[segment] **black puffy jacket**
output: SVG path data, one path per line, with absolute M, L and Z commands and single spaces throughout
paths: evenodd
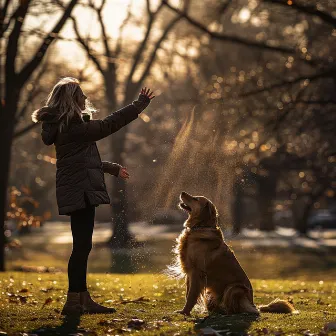
M 47 106 L 40 109 L 37 114 L 37 119 L 42 122 L 42 136 L 43 142 L 47 145 L 55 144 L 57 161 L 56 182 L 56 195 L 60 215 L 67 215 L 76 210 L 84 208 L 87 201 L 92 205 L 106 204 L 110 203 L 104 179 L 103 166 L 97 146 L 96 141 L 100 140 L 117 131 L 137 118 L 139 113 L 149 104 L 149 100 L 146 96 L 147 100 L 142 105 L 136 101 L 101 120 L 92 120 L 85 122 L 79 117 L 72 120 L 65 131 L 60 132 L 58 119 L 59 113 L 52 108 Z

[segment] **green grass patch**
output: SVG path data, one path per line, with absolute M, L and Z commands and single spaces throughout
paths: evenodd
M 265 304 L 278 297 L 292 300 L 296 309 L 301 312 L 297 315 L 280 315 L 264 313 L 257 319 L 247 315 L 227 316 L 208 316 L 200 311 L 193 311 L 192 316 L 187 318 L 172 312 L 183 307 L 185 296 L 183 282 L 169 279 L 163 275 L 153 274 L 124 275 L 114 274 L 93 274 L 88 277 L 89 289 L 95 301 L 117 308 L 117 313 L 105 315 L 84 315 L 77 319 L 66 320 L 60 314 L 66 296 L 67 284 L 66 274 L 46 274 L 8 272 L 0 274 L 0 330 L 12 335 L 23 333 L 42 335 L 63 335 L 79 333 L 89 335 L 198 335 L 203 327 L 211 327 L 223 335 L 262 335 L 266 334 L 281 335 L 304 335 L 309 330 L 311 335 L 319 335 L 326 323 L 336 320 L 336 284 L 332 282 L 291 280 L 253 280 L 256 304 Z
M 275 247 L 243 249 L 239 242 L 232 242 L 232 246 L 239 261 L 250 278 L 267 279 L 305 280 L 324 281 L 336 279 L 336 254 L 334 249 L 317 251 L 306 249 L 291 249 Z M 122 252 L 112 250 L 106 246 L 95 244 L 90 254 L 88 268 L 90 273 L 154 273 L 161 273 L 171 263 L 172 257 L 171 250 L 175 242 L 164 240 L 147 243 L 145 247 Z M 68 260 L 71 253 L 72 246 L 68 244 L 36 244 L 25 241 L 22 248 L 11 251 L 7 258 L 7 270 L 12 271 L 21 270 L 21 267 L 31 267 L 44 266 L 57 268 L 66 272 Z

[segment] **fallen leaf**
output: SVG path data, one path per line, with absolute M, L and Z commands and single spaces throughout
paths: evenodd
M 145 322 L 142 320 L 135 318 L 134 318 L 130 320 L 127 325 L 128 328 L 139 330 L 144 326 Z
M 316 336 L 314 334 L 309 331 L 311 330 L 305 330 L 303 333 L 304 336 Z
M 100 320 L 98 323 L 98 325 L 105 326 L 111 326 L 109 325 L 113 324 L 115 323 L 111 320 Z
M 138 299 L 130 300 L 122 300 L 118 303 L 123 304 L 134 303 L 149 302 L 150 300 L 145 298 L 143 295 L 142 297 L 136 298 Z
M 41 309 L 45 307 L 45 306 L 50 304 L 50 303 L 54 300 L 50 297 L 46 299 Z

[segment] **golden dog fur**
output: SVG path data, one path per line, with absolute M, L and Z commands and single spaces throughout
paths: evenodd
M 218 216 L 216 208 L 213 203 L 203 196 L 193 196 L 183 191 L 180 196 L 181 203 L 178 205 L 189 214 L 188 218 L 184 224 L 184 229 L 177 240 L 177 244 L 174 250 L 176 254 L 176 263 L 173 267 L 179 274 L 185 277 L 186 283 L 186 302 L 184 308 L 179 312 L 188 316 L 197 302 L 203 302 L 209 312 L 217 312 L 227 314 L 248 313 L 259 314 L 259 310 L 255 306 L 253 300 L 253 290 L 249 279 L 231 249 L 225 242 L 222 232 L 218 225 Z M 278 312 L 293 312 L 294 308 L 287 301 L 277 300 L 268 305 L 262 307 L 261 311 Z

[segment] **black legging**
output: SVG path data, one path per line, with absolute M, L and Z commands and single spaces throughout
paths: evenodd
M 86 278 L 88 257 L 92 247 L 92 237 L 94 225 L 95 210 L 94 206 L 87 205 L 86 208 L 75 211 L 70 214 L 71 220 L 71 227 L 73 239 L 73 246 L 72 253 L 69 260 L 68 268 L 69 292 L 82 292 L 87 290 Z

